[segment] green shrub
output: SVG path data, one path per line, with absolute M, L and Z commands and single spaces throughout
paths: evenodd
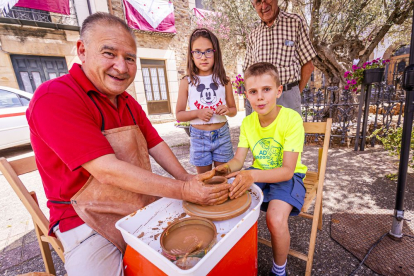
M 391 156 L 400 156 L 401 149 L 402 135 L 402 127 L 396 128 L 389 128 L 387 131 L 384 127 L 374 131 L 370 136 L 370 138 L 375 137 L 380 141 Z M 411 152 L 414 152 L 414 128 L 411 134 L 410 148 Z M 409 167 L 414 169 L 414 155 L 412 154 L 411 155 L 408 162 Z

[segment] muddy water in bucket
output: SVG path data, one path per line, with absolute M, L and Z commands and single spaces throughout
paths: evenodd
M 198 244 L 202 244 L 198 247 L 205 248 L 210 243 L 214 236 L 213 230 L 211 228 L 204 225 L 196 224 L 189 224 L 178 228 L 170 235 L 167 235 L 164 240 L 164 248 L 169 251 L 173 252 L 174 251 L 188 253 L 191 249 L 196 247 Z
M 192 261 L 191 257 L 201 258 L 212 248 L 216 241 L 217 231 L 213 222 L 203 218 L 186 218 L 172 224 L 165 229 L 161 235 L 160 243 L 162 248 L 162 254 L 169 259 L 174 261 L 185 257 Z M 186 260 L 184 264 L 182 261 L 177 263 L 187 267 L 189 266 Z M 194 259 L 191 263 L 193 263 Z

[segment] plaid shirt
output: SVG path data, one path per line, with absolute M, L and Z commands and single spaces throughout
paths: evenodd
M 277 67 L 280 76 L 281 84 L 286 84 L 300 80 L 301 67 L 316 56 L 316 52 L 313 47 L 309 38 L 304 20 L 298 15 L 285 12 L 281 9 L 274 24 L 269 28 L 263 21 L 249 34 L 247 41 L 247 49 L 243 69 L 244 72 L 251 65 L 258 62 L 268 62 L 273 64 Z

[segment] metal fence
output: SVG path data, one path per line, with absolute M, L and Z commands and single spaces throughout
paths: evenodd
M 327 118 L 333 118 L 333 122 L 332 139 L 336 138 L 341 145 L 355 141 L 356 135 L 356 128 L 357 122 L 362 120 L 362 114 L 358 115 L 358 110 L 361 103 L 361 91 L 357 94 L 347 90 L 341 90 L 337 87 L 327 87 L 318 89 L 305 89 L 302 94 L 302 115 L 305 122 L 316 122 L 323 121 Z M 392 126 L 400 127 L 401 123 L 403 111 L 403 104 L 405 101 L 405 94 L 403 90 L 397 90 L 394 85 L 388 85 L 385 82 L 373 85 L 369 102 L 370 115 L 368 122 L 368 134 L 374 130 L 382 127 L 388 129 Z M 374 145 L 375 139 L 370 139 L 371 144 Z
M 0 10 L 0 22 L 5 23 L 42 27 L 60 29 L 79 30 L 79 26 L 75 8 L 73 0 L 69 0 L 70 8 L 70 14 L 68 15 L 61 14 L 45 11 L 27 8 L 19 7 L 14 7 L 7 11 L 3 10 Z

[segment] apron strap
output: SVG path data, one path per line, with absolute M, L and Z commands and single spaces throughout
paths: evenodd
M 71 202 L 69 201 L 60 201 L 48 200 L 49 202 L 57 204 L 69 204 L 70 206 Z
M 91 94 L 88 93 L 88 95 L 91 99 L 97 108 L 101 115 L 102 123 L 101 128 L 101 132 L 103 132 L 105 128 L 104 116 L 103 115 L 100 109 L 91 95 Z

